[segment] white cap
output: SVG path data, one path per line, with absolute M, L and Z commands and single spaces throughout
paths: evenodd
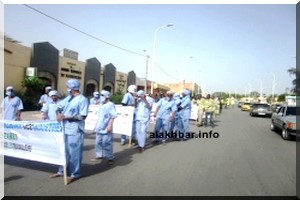
M 93 92 L 93 96 L 96 97 L 100 96 L 99 95 L 99 93 L 100 92 L 97 91 Z
M 13 86 L 8 86 L 6 89 L 6 91 L 10 90 L 14 90 Z
M 55 90 L 51 90 L 49 93 L 50 98 L 52 96 L 58 96 L 58 92 Z
M 107 90 L 103 90 L 99 93 L 106 98 L 110 98 L 110 92 L 106 91 Z
M 133 93 L 135 93 L 137 89 L 137 86 L 135 85 L 129 85 L 128 88 L 128 92 Z

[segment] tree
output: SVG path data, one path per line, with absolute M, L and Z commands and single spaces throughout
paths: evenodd
M 40 94 L 40 92 L 45 86 L 45 85 L 44 81 L 43 81 L 37 77 L 26 77 L 22 82 L 22 87 L 26 89 L 23 95 L 22 99 L 24 104 L 24 108 L 27 110 L 34 110 L 38 109 L 38 102 Z
M 296 95 L 300 95 L 300 79 L 298 78 L 300 74 L 300 72 L 295 68 L 290 68 L 289 70 L 288 68 L 288 72 L 290 75 L 294 75 L 295 77 L 296 78 L 292 81 L 293 87 L 291 90 L 291 92 L 295 93 Z

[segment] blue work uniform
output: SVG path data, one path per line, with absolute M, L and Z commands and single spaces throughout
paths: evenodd
M 173 132 L 177 132 L 178 130 L 174 130 L 175 127 L 178 129 L 178 126 L 179 114 L 177 110 L 178 109 L 176 109 L 174 118 L 172 122 L 171 123 L 170 131 Z M 180 105 L 181 101 L 180 97 L 176 97 L 175 99 L 174 97 L 175 104 L 176 106 Z
M 191 113 L 191 100 L 189 95 L 186 95 L 186 96 L 182 98 L 180 106 L 182 108 L 179 112 L 179 118 L 178 122 L 179 130 L 184 136 L 185 139 L 188 131 L 189 133 L 189 121 Z
M 132 94 L 128 92 L 129 93 L 127 93 L 123 96 L 122 101 L 121 100 L 122 105 L 127 106 L 134 106 L 135 102 L 134 98 Z M 135 113 L 133 117 L 133 122 L 132 129 L 131 138 L 134 139 L 136 138 L 135 121 Z M 121 143 L 125 143 L 126 139 L 126 135 L 121 135 Z
M 171 122 L 169 120 L 171 113 L 171 112 L 175 112 L 177 108 L 174 100 L 171 98 L 169 99 L 163 98 L 159 100 L 159 101 L 157 104 L 159 110 L 158 111 L 156 115 L 155 134 L 155 140 L 158 141 L 158 134 L 160 134 L 159 131 L 162 130 L 162 132 L 164 135 L 164 139 L 161 140 L 164 142 L 167 140 L 165 133 L 170 131 L 170 124 Z
M 44 120 L 57 120 L 57 113 L 58 105 L 60 101 L 61 100 L 57 100 L 57 102 L 56 102 L 51 99 L 51 101 L 46 103 L 47 104 L 44 104 L 41 110 L 41 112 L 47 113 L 47 118 Z
M 99 104 L 99 99 L 93 97 L 93 98 L 90 99 L 90 105 L 94 105 Z
M 107 131 L 107 127 L 109 123 L 110 120 L 113 119 L 117 118 L 117 115 L 114 103 L 113 103 L 109 101 L 108 103 L 102 104 L 99 105 L 98 114 L 98 118 L 97 123 L 95 129 L 96 136 L 95 145 L 96 157 L 99 158 L 104 157 L 103 154 L 103 150 L 107 151 L 106 152 L 106 158 L 111 161 L 114 157 L 113 156 L 113 133 Z
M 148 126 L 151 112 L 154 101 L 151 97 L 146 96 L 146 101 L 149 103 L 150 107 L 150 108 L 147 107 L 145 102 L 143 100 L 139 99 L 137 102 L 136 108 L 135 111 L 135 115 L 136 133 L 139 146 L 140 147 L 144 148 L 146 139 L 146 130 Z
M 47 102 L 51 102 L 52 101 L 51 97 L 50 97 L 46 94 L 45 94 L 41 95 L 41 96 L 38 103 L 39 103 L 39 104 L 43 102 L 43 101 L 47 103 Z
M 67 172 L 69 172 L 68 176 L 70 176 L 73 178 L 79 178 L 81 175 L 81 167 L 83 148 L 84 139 L 85 119 L 88 113 L 88 99 L 81 94 L 73 97 L 72 95 L 67 96 L 64 100 L 62 100 L 58 106 L 61 113 L 67 117 L 86 116 L 81 120 L 75 120 L 67 119 L 63 120 L 64 132 L 65 137 L 65 141 Z M 61 165 L 59 168 L 58 174 L 63 175 L 63 168 Z
M 5 96 L 3 103 L 2 101 L 1 107 L 4 108 L 4 120 L 16 120 L 18 111 L 19 111 L 23 109 L 23 105 L 22 100 L 17 96 L 12 97 L 14 98 L 10 98 L 7 96 L 6 98 Z

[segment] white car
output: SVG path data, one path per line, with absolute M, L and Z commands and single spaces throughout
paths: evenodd
M 276 111 L 278 112 L 274 112 L 271 117 L 271 125 L 270 127 L 273 131 L 277 129 L 281 130 L 281 135 L 284 140 L 290 140 L 291 138 L 291 136 L 296 136 L 296 106 L 294 105 L 290 105 L 284 104 Z

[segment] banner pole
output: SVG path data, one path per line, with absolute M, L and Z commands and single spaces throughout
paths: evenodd
M 67 185 L 67 165 L 66 156 L 66 152 L 65 137 L 65 128 L 63 122 L 61 122 L 61 125 L 63 129 L 63 147 L 65 154 L 64 153 L 65 158 L 65 162 L 63 166 L 63 172 L 64 184 Z

